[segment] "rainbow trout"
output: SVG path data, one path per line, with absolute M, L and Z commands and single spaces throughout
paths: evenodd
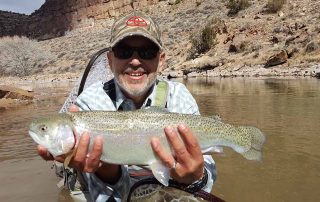
M 171 126 L 176 128 L 178 124 L 183 123 L 190 127 L 197 138 L 201 147 L 203 153 L 210 153 L 220 151 L 222 146 L 230 147 L 247 159 L 252 160 L 261 160 L 261 149 L 264 142 L 265 138 L 261 131 L 255 127 L 245 126 L 240 126 L 236 127 L 222 122 L 218 117 L 205 117 L 198 115 L 188 115 L 175 113 L 171 113 L 164 109 L 156 107 L 149 108 L 132 111 L 110 111 L 70 112 L 59 114 L 46 118 L 39 119 L 34 121 L 30 124 L 29 133 L 35 142 L 47 148 L 52 155 L 56 156 L 68 153 L 74 148 L 79 137 L 83 132 L 88 131 L 92 137 L 99 135 L 103 136 L 104 141 L 101 159 L 102 161 L 114 164 L 137 165 L 149 165 L 156 178 L 165 185 L 167 185 L 169 176 L 163 177 L 162 173 L 165 171 L 169 175 L 168 169 L 162 165 L 154 154 L 150 142 L 151 137 L 157 136 L 168 152 L 170 152 L 170 146 L 169 146 L 164 133 L 165 126 Z M 94 138 L 91 138 L 90 149 Z M 72 130 L 76 131 L 75 135 Z

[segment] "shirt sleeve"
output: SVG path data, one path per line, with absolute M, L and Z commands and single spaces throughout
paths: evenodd
M 90 195 L 92 201 L 100 202 L 104 201 L 102 202 L 108 201 L 110 197 L 112 197 L 117 201 L 122 201 L 122 199 L 126 198 L 130 190 L 130 181 L 131 181 L 129 176 L 127 166 L 121 166 L 121 176 L 117 183 L 113 185 L 108 184 L 104 182 L 93 173 L 84 173 L 86 177 L 87 178 L 85 178 L 88 184 L 88 187 Z
M 213 185 L 216 179 L 216 168 L 215 163 L 211 155 L 204 155 L 204 156 L 205 170 L 206 168 L 208 175 L 208 177 L 207 184 L 201 189 L 209 193 L 211 192 Z
M 186 87 L 186 86 L 181 83 L 175 82 L 168 82 L 169 84 L 169 92 L 167 106 L 168 110 L 171 112 L 179 113 L 184 114 L 189 114 L 200 115 L 199 109 L 195 99 Z

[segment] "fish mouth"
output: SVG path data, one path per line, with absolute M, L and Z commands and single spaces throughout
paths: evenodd
M 31 137 L 37 144 L 45 146 L 43 141 L 40 137 L 39 139 L 39 135 L 36 135 L 38 134 L 34 132 L 30 130 L 29 129 L 29 134 Z

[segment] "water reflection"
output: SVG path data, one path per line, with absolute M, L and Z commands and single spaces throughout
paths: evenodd
M 55 202 L 59 197 L 59 201 L 63 201 L 56 186 L 58 180 L 54 173 L 50 168 L 53 163 L 43 161 L 37 154 L 36 149 L 36 145 L 32 140 L 28 134 L 28 124 L 35 118 L 55 113 L 60 109 L 73 84 L 60 83 L 60 84 L 34 86 L 36 101 L 30 104 L 6 109 L 0 111 L 0 180 L 4 186 L 0 190 L 0 201 L 50 201 Z
M 258 79 L 236 78 L 220 79 L 216 78 L 210 79 L 195 79 L 183 81 L 192 92 L 198 102 L 201 113 L 205 115 L 218 114 L 227 122 L 239 125 L 254 125 L 261 129 L 267 135 L 267 142 L 264 149 L 264 158 L 262 162 L 258 163 L 245 161 L 241 156 L 229 151 L 224 157 L 215 156 L 219 173 L 214 192 L 228 201 L 319 201 L 320 197 L 316 190 L 320 183 L 319 173 L 320 165 L 320 150 L 317 144 L 320 140 L 320 123 L 320 81 L 315 79 Z
M 218 178 L 213 190 L 214 194 L 228 201 L 320 201 L 320 196 L 317 191 L 320 186 L 320 148 L 316 145 L 320 140 L 320 109 L 320 80 L 312 79 L 266 79 L 230 78 L 226 79 L 213 78 L 197 79 L 181 80 L 195 96 L 203 115 L 219 114 L 225 122 L 240 125 L 250 125 L 257 126 L 266 134 L 267 140 L 263 152 L 263 162 L 254 162 L 248 161 L 238 154 L 230 150 L 226 150 L 223 156 L 214 155 L 218 170 Z M 27 125 L 34 118 L 56 112 L 60 109 L 72 85 L 39 86 L 37 90 L 40 101 L 29 105 L 0 111 L 0 181 L 11 186 L 3 187 L 0 191 L 0 201 L 68 201 L 66 192 L 59 192 L 55 185 L 57 181 L 50 169 L 50 164 L 46 163 L 38 157 L 35 151 L 35 145 L 27 133 Z M 31 182 L 30 186 L 26 187 L 25 184 Z

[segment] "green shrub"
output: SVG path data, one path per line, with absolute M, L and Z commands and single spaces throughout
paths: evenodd
M 268 2 L 266 6 L 266 11 L 270 13 L 275 13 L 282 9 L 283 6 L 286 2 L 286 0 L 268 0 Z
M 12 37 L 6 37 L 0 38 L 0 76 L 25 76 L 34 74 L 38 72 L 42 71 L 42 67 L 52 58 L 51 53 L 50 53 L 42 47 L 40 45 L 37 41 L 28 39 L 27 37 L 21 37 L 16 36 Z
M 182 2 L 182 0 L 176 0 L 175 3 L 176 4 L 178 4 Z
M 197 54 L 198 55 L 206 52 L 212 48 L 216 45 L 216 36 L 219 31 L 220 28 L 219 28 L 221 20 L 216 18 L 214 18 L 208 22 L 201 30 L 200 32 L 195 33 L 191 35 L 190 40 L 192 44 L 191 52 L 189 58 L 195 58 Z
M 229 0 L 228 5 L 227 3 L 227 8 L 229 8 L 228 15 L 235 15 L 241 10 L 243 10 L 249 7 L 250 5 L 250 4 L 248 0 Z

